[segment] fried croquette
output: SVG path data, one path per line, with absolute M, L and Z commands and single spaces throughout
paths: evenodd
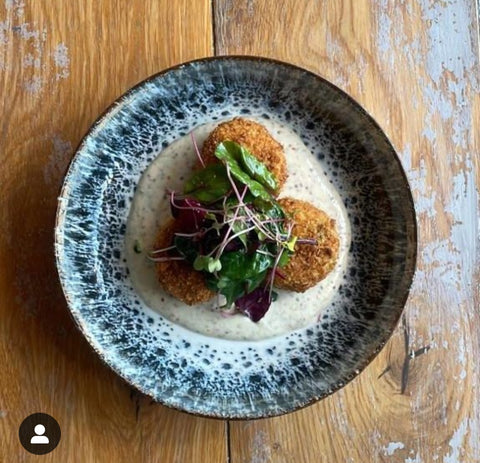
M 156 267 L 157 279 L 164 290 L 176 298 L 189 305 L 193 305 L 208 301 L 216 294 L 206 287 L 203 275 L 199 272 L 193 269 L 190 264 L 182 260 L 167 260 L 160 262 L 156 262 Z M 177 229 L 175 220 L 171 219 L 165 226 L 160 229 L 153 249 L 163 249 L 172 245 L 174 233 Z
M 263 163 L 275 177 L 277 184 L 277 188 L 275 192 L 278 193 L 285 182 L 287 177 L 287 165 L 282 145 L 274 139 L 263 125 L 253 121 L 241 118 L 235 118 L 235 119 L 219 124 L 210 134 L 203 144 L 202 155 L 204 162 L 207 164 L 217 161 L 214 153 L 217 145 L 223 141 L 233 141 L 243 146 L 251 152 L 257 159 Z
M 325 212 L 317 208 L 308 202 L 287 197 L 279 200 L 280 205 L 293 222 L 292 234 L 300 239 L 315 239 L 317 244 L 308 244 L 296 243 L 294 252 L 286 266 L 280 269 L 281 275 L 276 276 L 274 283 L 276 287 L 299 292 L 303 292 L 320 282 L 334 267 L 338 256 L 339 240 L 335 226 L 335 221 L 328 216 Z

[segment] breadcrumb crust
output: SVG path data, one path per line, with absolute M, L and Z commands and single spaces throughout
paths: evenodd
M 256 122 L 241 118 L 235 118 L 235 119 L 219 124 L 210 134 L 203 144 L 202 153 L 202 158 L 206 164 L 212 163 L 218 161 L 214 154 L 216 148 L 218 144 L 224 141 L 233 141 L 245 147 L 260 161 L 266 166 L 275 177 L 277 181 L 277 188 L 275 193 L 279 193 L 287 178 L 287 167 L 284 152 L 282 145 L 275 140 L 264 126 Z
M 334 267 L 338 257 L 339 239 L 335 225 L 335 220 L 329 217 L 326 213 L 307 202 L 289 197 L 285 197 L 278 200 L 285 213 L 289 215 L 294 224 L 292 234 L 300 238 L 316 238 L 317 244 L 296 244 L 295 251 L 287 265 L 280 269 L 283 277 L 277 276 L 274 281 L 275 287 L 299 292 L 303 292 L 312 287 L 325 278 Z
M 156 262 L 157 279 L 164 290 L 176 298 L 188 305 L 193 305 L 206 302 L 216 294 L 207 288 L 202 273 L 194 270 L 190 264 L 184 261 L 176 260 L 169 260 L 171 261 Z M 168 223 L 160 229 L 155 242 L 154 249 L 162 249 L 172 245 L 174 234 L 177 230 L 176 222 L 173 218 Z

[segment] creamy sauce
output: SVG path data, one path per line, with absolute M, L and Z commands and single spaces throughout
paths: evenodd
M 322 281 L 302 294 L 277 289 L 278 297 L 262 320 L 256 324 L 242 314 L 227 316 L 216 309 L 215 299 L 207 303 L 191 307 L 186 305 L 165 293 L 157 281 L 154 264 L 147 258 L 160 226 L 170 219 L 170 207 L 166 189 L 182 191 L 184 183 L 188 179 L 197 160 L 190 135 L 182 137 L 163 150 L 144 172 L 135 192 L 127 224 L 126 243 L 126 258 L 134 288 L 147 305 L 173 322 L 205 335 L 235 340 L 260 340 L 287 333 L 314 323 L 335 294 L 345 269 L 350 239 L 350 227 L 346 211 L 338 194 L 323 172 L 318 160 L 314 157 L 296 134 L 288 127 L 277 122 L 249 117 L 257 120 L 265 126 L 273 137 L 281 143 L 284 148 L 289 176 L 280 197 L 289 196 L 308 201 L 324 211 L 335 219 L 340 241 L 339 257 L 334 270 Z M 217 123 L 198 126 L 193 133 L 199 147 Z

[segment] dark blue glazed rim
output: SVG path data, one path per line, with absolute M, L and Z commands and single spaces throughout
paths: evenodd
M 275 416 L 306 406 L 336 391 L 362 371 L 389 339 L 402 313 L 415 271 L 417 238 L 414 204 L 405 174 L 395 150 L 376 122 L 348 95 L 321 77 L 293 65 L 259 57 L 235 56 L 201 59 L 168 69 L 145 80 L 120 97 L 93 125 L 82 141 L 70 165 L 59 199 L 55 237 L 55 251 L 59 276 L 70 311 L 82 332 L 102 359 L 124 379 L 159 402 L 184 411 L 208 417 L 242 419 Z M 178 326 L 148 308 L 133 290 L 125 257 L 124 240 L 129 209 L 136 185 L 143 171 L 164 147 L 200 124 L 238 115 L 255 115 L 275 119 L 290 126 L 310 148 L 336 187 L 349 214 L 352 230 L 352 240 L 346 273 L 340 289 L 319 321 L 303 329 L 262 341 L 232 341 L 207 337 Z

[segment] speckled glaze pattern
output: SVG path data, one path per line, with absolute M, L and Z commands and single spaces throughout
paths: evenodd
M 130 383 L 163 404 L 200 415 L 223 418 L 256 418 L 282 414 L 309 404 L 337 390 L 361 371 L 382 347 L 394 329 L 403 309 L 414 272 L 416 256 L 416 223 L 412 199 L 406 178 L 393 148 L 379 127 L 363 109 L 342 91 L 318 76 L 291 65 L 265 59 L 245 57 L 224 57 L 191 62 L 156 75 L 133 88 L 110 107 L 84 138 L 70 166 L 59 201 L 55 239 L 58 271 L 69 307 L 81 330 L 105 362 Z M 136 185 L 142 173 L 162 148 L 200 124 L 232 116 L 250 114 L 276 119 L 291 126 L 314 153 L 341 196 L 348 211 L 352 229 L 352 239 L 346 275 L 338 293 L 317 323 L 286 335 L 255 342 L 231 341 L 206 337 L 176 325 L 147 307 L 132 288 L 124 254 L 124 238 L 129 210 Z

